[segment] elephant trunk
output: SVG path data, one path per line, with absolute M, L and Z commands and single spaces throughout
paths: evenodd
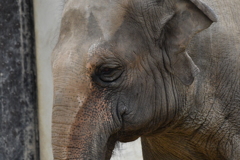
M 68 127 L 68 131 L 62 129 L 63 124 L 58 124 L 53 121 L 53 126 L 52 130 L 53 136 L 53 145 L 54 159 L 74 159 L 85 160 L 96 159 L 101 160 L 110 159 L 113 150 L 115 145 L 116 139 L 117 138 L 113 138 L 114 133 L 115 133 L 120 129 L 119 124 L 116 124 L 116 120 L 113 122 L 114 117 L 112 113 L 109 105 L 100 100 L 96 101 L 92 100 L 88 101 L 80 107 L 80 109 L 77 113 L 72 123 Z M 65 119 L 64 115 L 66 110 L 61 109 L 63 106 L 58 106 L 61 108 L 55 107 L 53 114 L 53 119 Z M 62 113 L 59 113 L 59 109 L 63 111 Z M 59 114 L 54 114 L 56 111 Z M 58 132 L 62 130 L 64 132 Z M 54 115 L 59 115 L 57 117 Z M 62 143 L 64 140 L 64 144 Z

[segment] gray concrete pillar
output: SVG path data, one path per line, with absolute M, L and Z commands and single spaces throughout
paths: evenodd
M 0 160 L 38 160 L 39 158 L 37 112 L 37 103 L 36 72 L 34 44 L 34 29 L 32 0 L 1 0 L 0 3 Z

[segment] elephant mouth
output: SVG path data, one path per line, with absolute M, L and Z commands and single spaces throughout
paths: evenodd
M 117 141 L 122 142 L 129 142 L 134 141 L 140 137 L 141 135 L 141 131 L 132 131 L 127 130 L 126 125 L 127 127 L 128 122 L 126 120 L 129 115 L 126 104 L 123 102 L 118 102 L 116 106 L 116 111 L 113 116 L 117 117 L 118 121 L 119 121 L 119 125 L 121 126 L 119 130 L 115 135 L 114 133 L 114 137 L 116 137 Z
M 118 120 L 119 121 L 121 126 L 123 126 L 120 128 L 123 128 L 124 116 L 127 112 L 127 108 L 124 102 L 122 102 L 118 100 L 116 106 L 116 111 L 115 115 L 112 116 L 116 116 Z

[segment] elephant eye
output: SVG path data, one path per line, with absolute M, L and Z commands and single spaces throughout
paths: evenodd
M 96 73 L 96 74 L 99 78 L 101 81 L 106 82 L 112 82 L 116 80 L 121 76 L 122 72 L 122 67 L 116 66 L 103 66 L 101 67 L 100 67 Z
M 116 68 L 104 68 L 101 72 L 101 74 L 103 74 L 107 75 L 112 73 L 115 69 Z

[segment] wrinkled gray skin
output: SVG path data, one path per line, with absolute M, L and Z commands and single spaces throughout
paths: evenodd
M 206 5 L 197 0 L 67 0 L 64 10 L 59 41 L 53 53 L 54 97 L 52 139 L 54 159 L 64 159 L 99 160 L 110 159 L 116 141 L 126 142 L 134 140 L 138 137 L 142 137 L 143 155 L 145 160 L 240 160 L 240 154 L 240 64 L 240 30 L 239 26 L 240 0 L 205 0 Z

